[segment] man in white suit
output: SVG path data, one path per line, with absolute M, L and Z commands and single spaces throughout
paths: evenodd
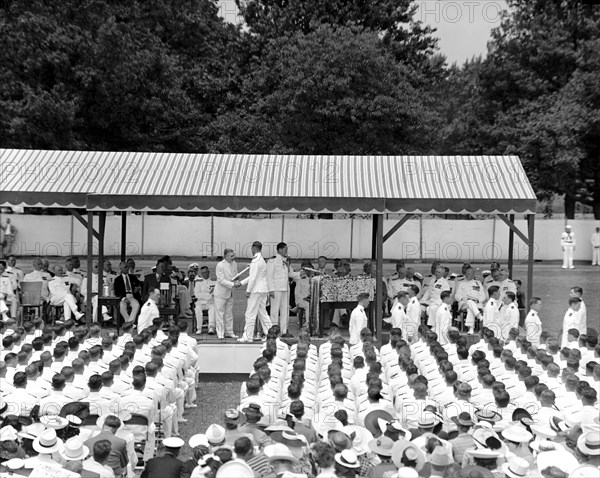
M 235 252 L 231 249 L 224 249 L 224 259 L 216 265 L 216 270 L 217 282 L 213 292 L 215 308 L 215 321 L 217 336 L 219 339 L 228 338 L 237 338 L 233 330 L 233 299 L 232 288 L 241 286 L 240 281 L 233 279 L 237 274 L 237 264 L 235 261 Z
M 240 342 L 252 342 L 254 333 L 256 317 L 258 316 L 262 330 L 265 335 L 271 326 L 271 321 L 266 309 L 266 303 L 269 290 L 267 279 L 267 268 L 266 263 L 262 255 L 262 243 L 256 240 L 252 245 L 253 258 L 250 264 L 249 276 L 240 283 L 247 286 L 246 296 L 248 300 L 245 316 L 245 325 L 243 337 L 237 340 Z
M 277 245 L 277 255 L 269 260 L 267 264 L 267 279 L 270 298 L 271 296 L 271 322 L 280 326 L 282 337 L 292 337 L 287 333 L 289 314 L 289 278 L 295 279 L 300 277 L 298 273 L 294 272 L 288 262 L 287 253 L 288 249 L 287 244 L 282 242 Z

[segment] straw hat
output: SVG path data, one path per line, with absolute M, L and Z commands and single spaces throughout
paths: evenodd
M 564 451 L 565 449 L 563 445 L 546 439 L 542 439 L 540 440 L 536 440 L 532 441 L 529 445 L 533 450 L 539 453 L 550 451 L 559 450 Z
M 417 471 L 420 471 L 424 467 L 426 459 L 422 451 L 413 443 L 402 439 L 395 442 L 392 451 L 392 462 L 399 468 L 404 466 L 401 461 L 405 457 L 411 461 L 415 461 Z
M 516 456 L 510 458 L 507 462 L 502 465 L 502 470 L 508 477 L 513 478 L 522 478 L 526 477 L 529 469 L 529 463 L 524 459 Z
M 502 417 L 497 411 L 489 409 L 482 409 L 484 410 L 479 410 L 475 412 L 475 416 L 478 420 L 483 421 L 494 423 L 501 421 Z
M 209 445 L 214 446 L 223 444 L 225 441 L 225 429 L 221 426 L 217 424 L 211 424 L 207 429 L 205 435 L 209 443 Z
M 353 451 L 349 450 L 343 450 L 343 451 L 335 455 L 335 461 L 339 464 L 347 468 L 354 469 L 360 468 L 360 463 L 356 455 Z
M 222 465 L 218 470 L 216 474 L 216 478 L 254 478 L 255 475 L 252 469 L 246 462 L 242 460 L 234 459 Z
M 41 454 L 51 454 L 58 451 L 62 448 L 63 442 L 57 436 L 55 429 L 45 429 L 39 436 L 33 440 L 32 446 L 34 450 Z
M 269 462 L 276 461 L 288 461 L 294 464 L 298 463 L 298 459 L 294 456 L 290 450 L 286 445 L 280 443 L 276 443 L 271 445 L 266 446 L 263 451 Z
M 537 439 L 551 439 L 557 437 L 557 433 L 548 426 L 541 424 L 535 424 L 530 427 L 532 432 Z
M 515 425 L 507 427 L 502 433 L 502 437 L 507 440 L 514 442 L 521 443 L 529 442 L 534 436 L 523 427 L 519 425 Z
M 579 466 L 578 460 L 576 459 L 574 455 L 567 451 L 563 450 L 561 451 L 551 451 L 539 453 L 537 457 L 537 467 L 540 474 L 547 468 L 553 466 L 568 474 L 569 474 Z
M 202 445 L 208 447 L 210 446 L 207 438 L 205 434 L 197 434 L 190 437 L 188 443 L 190 447 L 191 448 L 195 448 L 198 446 Z
M 419 476 L 417 470 L 407 467 L 402 467 L 400 468 L 399 468 L 398 472 L 392 475 L 392 478 L 418 478 Z
M 58 430 L 68 427 L 69 421 L 65 418 L 61 417 L 57 415 L 46 415 L 40 417 L 40 421 L 46 428 L 50 428 Z
M 17 433 L 18 437 L 25 439 L 34 440 L 38 436 L 46 429 L 43 424 L 39 423 L 34 423 L 28 426 L 24 426 L 21 431 Z
M 598 475 L 599 470 L 596 466 L 590 465 L 585 464 L 580 466 L 573 470 L 569 476 L 569 478 L 589 478 Z
M 486 459 L 497 458 L 500 456 L 500 452 L 495 450 L 492 450 L 488 448 L 477 448 L 469 450 L 469 455 L 470 453 L 472 457 L 477 458 Z
M 65 441 L 63 448 L 59 452 L 62 457 L 67 461 L 76 461 L 85 459 L 89 454 L 89 448 L 83 444 L 83 442 L 79 436 L 75 436 Z
M 392 415 L 386 411 L 381 409 L 376 409 L 371 411 L 365 416 L 364 421 L 364 425 L 374 437 L 378 437 L 382 434 L 381 430 L 379 426 L 379 419 L 383 419 L 387 422 L 391 422 L 393 419 Z
M 365 428 L 361 426 L 355 425 L 349 425 L 344 427 L 342 431 L 350 437 L 353 437 L 352 442 L 352 450 L 359 456 L 368 452 L 369 448 L 368 444 L 373 438 L 372 434 Z
M 580 451 L 586 455 L 596 456 L 600 455 L 600 435 L 596 432 L 588 432 L 582 434 L 577 441 L 577 446 Z
M 375 453 L 379 455 L 391 457 L 392 454 L 392 450 L 394 443 L 389 437 L 381 436 L 381 437 L 371 440 L 368 445 L 371 450 Z
M 457 416 L 451 417 L 451 420 L 457 425 L 470 427 L 474 425 L 474 423 L 471 418 L 471 415 L 467 412 L 462 412 Z
M 429 456 L 428 460 L 432 465 L 439 466 L 448 466 L 454 463 L 453 457 L 448 452 L 446 448 L 442 446 L 436 446 L 433 451 Z

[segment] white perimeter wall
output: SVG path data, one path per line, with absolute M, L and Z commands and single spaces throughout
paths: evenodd
M 371 257 L 372 221 L 365 219 L 309 220 L 278 216 L 271 219 L 214 218 L 213 245 L 211 241 L 211 217 L 183 217 L 128 215 L 127 242 L 127 255 L 169 255 L 197 257 L 222 255 L 224 247 L 232 247 L 240 257 L 250 257 L 250 245 L 255 240 L 263 241 L 265 257 L 275 254 L 275 245 L 282 240 L 288 243 L 290 257 L 315 258 L 320 256 L 360 259 Z M 502 221 L 491 219 L 466 221 L 467 220 L 418 219 L 410 220 L 384 244 L 385 259 L 430 260 L 436 258 L 448 261 L 477 261 L 506 260 L 508 256 L 508 228 Z M 9 216 L 18 230 L 15 252 L 20 255 L 64 256 L 72 254 L 85 255 L 87 250 L 87 232 L 79 222 L 70 216 L 4 215 L 2 225 Z M 557 260 L 561 258 L 560 235 L 564 228 L 564 219 L 548 220 L 538 219 L 535 225 L 535 260 Z M 577 237 L 575 260 L 589 260 L 591 256 L 590 236 L 599 222 L 589 220 L 575 220 L 570 222 Z M 106 219 L 105 254 L 117 257 L 120 253 L 120 234 L 121 216 L 108 215 Z M 527 248 L 515 234 L 514 258 L 518 261 L 527 259 Z M 385 232 L 396 223 L 396 219 L 387 219 L 384 225 Z M 526 232 L 526 220 L 517 218 L 516 225 Z

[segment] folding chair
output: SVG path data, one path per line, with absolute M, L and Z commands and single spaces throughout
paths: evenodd
M 144 463 L 145 449 L 150 437 L 150 429 L 148 419 L 146 416 L 135 414 L 131 414 L 131 418 L 124 422 L 124 426 L 129 427 L 134 436 L 134 446 L 136 454 L 138 457 L 138 463 L 134 466 L 137 468 L 144 468 Z
M 22 324 L 25 320 L 25 314 L 27 314 L 27 320 L 31 321 L 36 318 L 42 316 L 43 306 L 42 292 L 43 282 L 41 281 L 36 281 L 34 282 L 21 282 L 20 287 L 21 290 L 20 295 L 20 302 L 19 307 L 20 311 L 19 316 Z M 33 316 L 32 315 L 32 310 L 34 311 Z

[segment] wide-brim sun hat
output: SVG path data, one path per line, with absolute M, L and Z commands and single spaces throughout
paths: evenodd
M 529 463 L 524 459 L 520 457 L 510 457 L 510 459 L 502 465 L 502 470 L 507 477 L 511 478 L 524 478 L 528 476 L 529 468 Z
M 596 431 L 594 432 L 590 432 L 584 433 L 578 438 L 577 442 L 577 446 L 579 450 L 586 455 L 595 456 L 600 455 L 600 434 Z
M 298 464 L 298 459 L 295 457 L 287 446 L 281 443 L 277 443 L 266 446 L 263 451 L 269 462 L 278 461 L 288 461 L 294 464 Z
M 416 468 L 418 472 L 424 467 L 426 460 L 424 453 L 413 443 L 407 440 L 402 439 L 395 442 L 392 449 L 392 462 L 400 469 L 403 465 L 401 461 L 406 452 L 407 458 L 408 459 L 416 462 Z
M 379 419 L 382 419 L 388 422 L 392 421 L 393 419 L 392 415 L 388 412 L 380 409 L 370 411 L 365 417 L 364 420 L 364 425 L 371 434 L 376 438 L 382 435 L 381 430 L 379 426 Z
M 69 421 L 65 418 L 61 417 L 57 415 L 46 415 L 39 418 L 40 422 L 47 428 L 51 428 L 57 430 L 64 429 L 69 425 Z
M 361 426 L 357 425 L 348 425 L 341 430 L 349 437 L 353 437 L 352 444 L 352 450 L 359 456 L 366 453 L 370 451 L 368 444 L 373 438 L 372 434 L 365 428 Z
M 216 474 L 216 478 L 254 478 L 255 476 L 254 472 L 250 466 L 246 462 L 242 460 L 235 459 L 227 462 L 220 466 Z
M 394 443 L 391 438 L 384 436 L 378 437 L 380 438 L 375 438 L 369 442 L 369 448 L 375 453 L 379 455 L 384 456 L 391 457 L 392 453 L 392 450 Z
M 533 435 L 523 427 L 519 425 L 513 425 L 508 427 L 502 431 L 502 437 L 507 440 L 518 443 L 524 443 L 528 442 L 533 439 Z
M 542 452 L 537 455 L 537 468 L 539 473 L 542 474 L 542 471 L 549 467 L 556 467 L 565 473 L 569 474 L 579 466 L 579 462 L 574 455 L 567 451 L 558 451 L 554 451 Z
M 555 442 L 547 439 L 543 439 L 537 440 L 532 441 L 529 445 L 532 449 L 538 453 L 540 453 L 557 450 L 563 451 L 565 450 L 564 446 L 560 443 Z
M 355 453 L 351 450 L 344 450 L 341 452 L 336 454 L 334 459 L 336 463 L 347 468 L 354 469 L 360 468 L 361 465 Z

